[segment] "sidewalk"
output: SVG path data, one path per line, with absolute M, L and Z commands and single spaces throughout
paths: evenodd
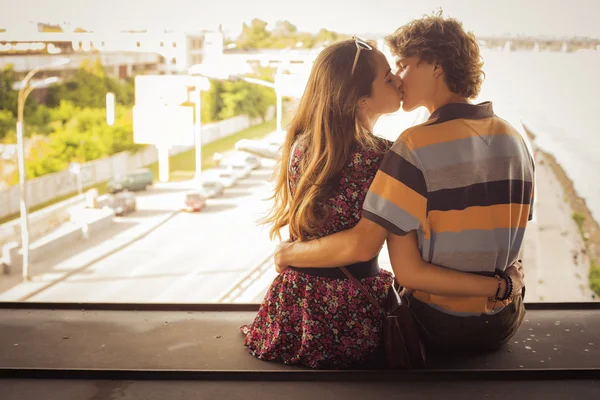
M 537 160 L 536 171 L 536 195 L 534 213 L 534 220 L 529 223 L 526 232 L 523 253 L 523 263 L 526 275 L 527 293 L 527 301 L 563 302 L 592 301 L 592 292 L 589 287 L 588 276 L 590 261 L 585 250 L 585 245 L 576 225 L 572 218 L 572 210 L 566 202 L 564 191 L 555 175 L 549 166 L 541 158 Z
M 144 221 L 133 221 L 127 218 L 119 219 L 110 228 L 87 239 L 83 239 L 76 244 L 66 249 L 60 249 L 42 261 L 32 264 L 30 269 L 32 277 L 30 282 L 23 282 L 20 273 L 14 273 L 10 275 L 0 275 L 0 301 L 23 301 L 48 288 L 95 263 L 115 253 L 147 235 L 158 228 L 176 215 L 179 211 L 165 211 L 161 214 L 148 218 Z

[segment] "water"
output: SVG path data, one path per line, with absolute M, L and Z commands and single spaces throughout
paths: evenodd
M 600 221 L 600 130 L 597 119 L 600 114 L 600 78 L 597 74 L 600 70 L 600 51 L 582 51 L 574 53 L 540 52 L 505 52 L 488 50 L 483 52 L 485 72 L 487 76 L 478 100 L 493 100 L 497 114 L 502 117 L 504 111 L 515 112 L 524 124 L 535 133 L 537 146 L 554 155 L 572 181 L 578 194 L 584 198 L 595 219 Z

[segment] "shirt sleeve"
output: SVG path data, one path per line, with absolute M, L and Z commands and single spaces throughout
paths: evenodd
M 411 231 L 424 227 L 427 216 L 427 204 L 428 192 L 424 172 L 416 154 L 407 142 L 400 137 L 385 156 L 367 194 L 363 207 L 363 217 L 380 225 L 390 232 L 397 235 L 405 235 Z
M 530 207 L 529 212 L 528 221 L 532 221 L 533 219 L 534 212 L 535 194 L 535 181 L 536 183 L 535 176 L 534 177 L 532 184 L 531 192 Z

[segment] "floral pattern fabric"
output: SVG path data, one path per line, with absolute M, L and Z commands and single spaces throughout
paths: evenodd
M 268 290 L 253 323 L 240 328 L 245 337 L 244 344 L 252 355 L 262 360 L 279 360 L 291 365 L 299 365 L 317 369 L 337 369 L 357 367 L 381 344 L 382 315 L 350 280 L 311 276 L 290 268 L 276 277 Z M 338 189 L 322 206 L 328 211 L 316 237 L 325 236 L 355 226 L 360 219 L 365 196 L 382 160 L 392 143 L 380 138 L 379 148 L 367 150 L 356 147 L 341 174 Z M 393 282 L 392 274 L 382 270 L 379 275 L 362 279 L 361 282 L 382 305 L 385 300 L 389 289 Z M 290 187 L 293 195 L 301 171 L 297 168 L 304 152 L 300 146 L 296 146 L 289 165 Z

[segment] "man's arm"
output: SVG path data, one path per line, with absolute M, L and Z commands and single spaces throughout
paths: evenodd
M 377 255 L 383 245 L 387 235 L 386 229 L 373 222 L 362 218 L 355 227 L 319 239 L 303 242 L 285 242 L 280 244 L 275 254 L 275 264 L 279 272 L 291 265 L 297 267 L 338 267 L 369 260 Z
M 471 296 L 494 297 L 498 289 L 498 279 L 494 277 L 489 277 L 453 270 L 428 263 L 423 260 L 419 251 L 415 231 L 403 236 L 389 234 L 387 241 L 389 254 L 396 281 L 405 288 L 421 290 L 430 294 L 445 296 Z M 523 274 L 519 268 L 512 268 L 506 273 L 513 279 L 513 293 L 520 294 L 523 284 Z M 499 293 L 503 294 L 506 288 L 506 281 L 501 279 Z

